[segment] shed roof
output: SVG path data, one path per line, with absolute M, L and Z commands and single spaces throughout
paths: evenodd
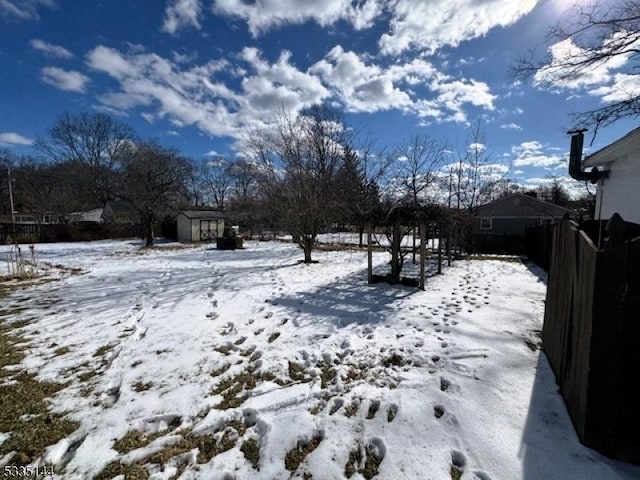
M 475 210 L 474 215 L 478 217 L 540 217 L 561 218 L 569 212 L 566 208 L 520 193 L 515 193 L 510 195 L 500 198 L 479 207 Z
M 640 147 L 640 127 L 629 132 L 621 138 L 608 145 L 588 156 L 583 160 L 583 165 L 588 167 L 606 164 L 628 156 L 632 153 L 637 152 Z
M 179 213 L 190 219 L 222 219 L 226 217 L 222 212 L 215 210 L 188 209 Z

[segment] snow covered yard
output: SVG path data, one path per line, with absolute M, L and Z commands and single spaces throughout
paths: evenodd
M 366 282 L 366 254 L 355 251 L 315 251 L 316 265 L 299 264 L 302 253 L 295 245 L 277 242 L 247 242 L 245 251 L 224 251 L 168 245 L 142 251 L 135 241 L 37 245 L 39 260 L 83 269 L 84 275 L 60 274 L 59 281 L 41 284 L 3 298 L 3 322 L 25 320 L 19 332 L 31 344 L 19 367 L 38 374 L 37 380 L 64 383 L 51 402 L 53 412 L 63 413 L 79 427 L 47 450 L 40 462 L 57 465 L 58 478 L 249 479 L 455 479 L 640 479 L 640 469 L 609 460 L 579 445 L 545 358 L 538 349 L 546 289 L 542 273 L 535 267 L 504 261 L 459 261 L 428 281 L 426 291 Z M 379 266 L 387 260 L 386 254 L 376 253 L 374 260 Z M 0 438 L 4 443 L 16 432 L 2 432 Z

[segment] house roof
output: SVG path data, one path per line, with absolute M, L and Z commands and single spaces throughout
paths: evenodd
M 183 215 L 190 219 L 222 219 L 226 216 L 221 212 L 216 210 L 192 209 L 181 211 L 179 215 Z
M 628 157 L 632 152 L 637 151 L 640 147 L 640 127 L 631 131 L 621 138 L 599 150 L 590 155 L 586 156 L 583 162 L 584 166 L 589 167 L 606 164 L 616 160 Z
M 478 217 L 541 217 L 560 218 L 569 212 L 566 208 L 520 193 L 516 193 L 503 197 L 476 208 L 474 215 Z
M 109 209 L 115 214 L 120 213 L 124 213 L 128 214 L 131 213 L 135 213 L 134 208 L 128 202 L 120 200 L 116 200 L 114 201 L 110 201 L 106 204 L 105 208 Z
M 69 214 L 69 222 L 73 223 L 78 222 L 86 222 L 101 223 L 102 221 L 103 208 L 98 208 L 83 212 L 73 212 Z

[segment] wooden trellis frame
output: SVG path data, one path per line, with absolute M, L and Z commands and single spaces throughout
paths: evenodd
M 370 221 L 367 225 L 367 245 L 368 283 L 387 282 L 393 284 L 401 284 L 416 286 L 422 290 L 425 288 L 427 231 L 429 225 L 434 226 L 438 234 L 438 273 L 442 272 L 442 254 L 443 226 L 448 213 L 444 208 L 437 205 L 427 205 L 425 206 L 397 206 L 390 209 L 387 214 L 378 216 L 378 222 Z M 419 270 L 418 281 L 400 276 L 400 261 L 402 233 L 402 227 L 418 225 L 420 242 L 419 249 Z M 391 266 L 392 270 L 390 275 L 382 276 L 373 274 L 373 244 L 372 240 L 374 225 L 391 227 Z

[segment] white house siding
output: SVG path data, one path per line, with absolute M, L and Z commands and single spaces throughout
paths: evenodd
M 224 224 L 224 219 L 219 213 L 214 211 L 210 212 L 206 211 L 186 211 L 181 213 L 177 216 L 178 240 L 182 242 L 189 242 L 212 241 L 219 237 L 223 236 Z M 211 235 L 209 239 L 205 238 L 203 241 L 202 232 L 208 232 L 210 229 Z
M 621 138 L 585 158 L 583 163 L 585 167 L 597 167 L 608 172 L 608 178 L 604 178 L 599 181 L 597 189 L 595 219 L 607 220 L 615 213 L 620 214 L 624 220 L 640 224 L 640 128 L 636 128 Z
M 608 219 L 615 213 L 620 214 L 624 220 L 640 224 L 640 155 L 635 158 L 626 157 L 618 158 L 612 165 L 607 165 L 609 172 L 609 178 L 603 179 L 598 187 L 598 194 L 596 198 L 596 208 L 595 215 L 596 219 Z

